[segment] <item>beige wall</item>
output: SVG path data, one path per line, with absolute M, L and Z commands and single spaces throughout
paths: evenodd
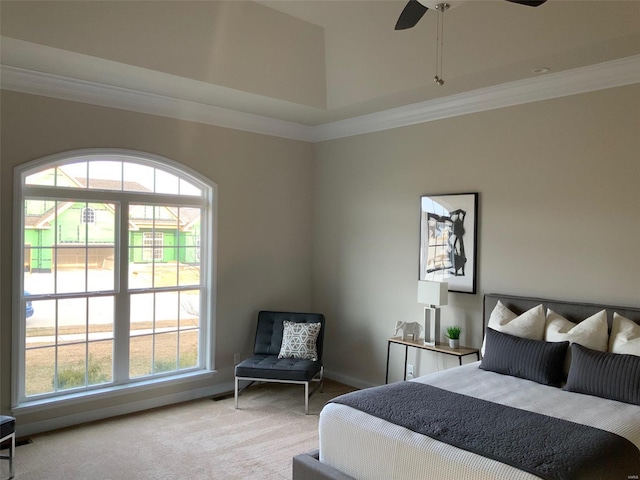
M 216 364 L 218 371 L 212 385 L 232 385 L 234 353 L 251 354 L 256 316 L 258 309 L 293 310 L 309 311 L 311 304 L 311 260 L 312 144 L 119 110 L 2 91 L 1 206 L 2 249 L 0 253 L 1 279 L 1 408 L 4 413 L 10 411 L 11 282 L 13 207 L 12 195 L 13 169 L 16 165 L 54 153 L 83 148 L 106 147 L 131 149 L 157 154 L 182 163 L 196 170 L 218 185 L 217 327 L 215 332 Z M 151 397 L 172 394 L 176 390 L 157 389 L 122 399 L 128 403 Z M 212 387 L 209 381 L 182 385 L 183 390 Z M 73 410 L 58 411 L 54 415 L 69 415 Z M 20 419 L 24 422 L 34 421 L 36 417 Z
M 442 309 L 442 325 L 459 324 L 464 328 L 462 343 L 479 347 L 482 337 L 481 302 L 485 291 L 640 306 L 640 187 L 640 86 L 636 85 L 492 111 L 318 144 L 315 151 L 313 306 L 327 315 L 329 341 L 325 350 L 328 373 L 358 386 L 384 382 L 386 339 L 393 334 L 395 320 L 422 321 L 422 311 L 416 300 L 418 260 L 419 195 L 479 191 L 478 295 L 451 294 L 450 305 Z M 419 375 L 456 362 L 427 352 L 409 362 L 420 364 Z M 400 348 L 391 361 L 396 380 L 401 376 Z
M 230 384 L 234 352 L 250 352 L 257 309 L 313 309 L 327 314 L 326 366 L 329 376 L 361 386 L 383 382 L 387 342 L 396 320 L 421 321 L 422 311 L 416 300 L 419 196 L 427 193 L 480 192 L 478 295 L 453 294 L 443 312 L 443 326 L 454 323 L 464 326 L 463 343 L 478 346 L 482 340 L 481 307 L 483 292 L 499 292 L 639 306 L 640 292 L 640 220 L 640 189 L 636 188 L 640 174 L 640 86 L 636 85 L 493 111 L 311 145 L 298 142 L 130 112 L 2 91 L 1 216 L 2 240 L 0 294 L 1 309 L 2 411 L 9 411 L 11 310 L 12 170 L 15 165 L 56 152 L 80 148 L 113 147 L 147 151 L 179 161 L 208 177 L 219 185 L 218 289 L 215 385 Z M 421 375 L 456 362 L 425 353 L 410 357 Z M 125 398 L 125 403 L 173 393 L 160 388 Z M 401 353 L 394 350 L 392 379 L 399 379 Z M 183 385 L 194 390 L 211 385 L 196 383 Z M 67 415 L 78 411 L 67 409 L 52 414 Z M 47 420 L 42 414 L 27 420 Z

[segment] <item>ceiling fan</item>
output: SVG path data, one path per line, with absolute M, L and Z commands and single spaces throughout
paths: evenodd
M 439 8 L 436 6 L 444 0 L 437 1 L 423 0 L 409 0 L 399 17 L 394 30 L 402 30 L 414 27 L 430 7 L 433 8 Z M 505 0 L 510 2 L 533 7 L 539 6 L 546 2 L 546 0 Z

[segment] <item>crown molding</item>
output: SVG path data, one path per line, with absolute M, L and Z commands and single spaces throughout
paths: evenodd
M 1 86 L 4 89 L 162 116 L 307 142 L 319 142 L 370 133 L 479 112 L 605 89 L 640 83 L 640 54 L 629 57 L 529 79 L 516 81 L 352 118 L 314 126 L 310 126 L 197 102 L 133 89 L 114 86 L 16 67 L 2 64 L 0 72 Z
M 396 108 L 358 117 L 320 125 L 314 128 L 312 141 L 317 142 L 375 132 L 463 115 L 545 100 L 605 89 L 640 83 L 640 54 L 629 57 L 530 79 L 511 82 L 450 96 Z
M 1 88 L 19 92 L 121 109 L 189 121 L 273 136 L 305 141 L 311 141 L 312 136 L 311 127 L 301 124 L 215 106 L 184 99 L 89 81 L 17 67 L 2 65 L 0 69 Z

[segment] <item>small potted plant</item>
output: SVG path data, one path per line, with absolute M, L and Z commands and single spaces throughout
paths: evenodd
M 449 346 L 452 348 L 459 348 L 459 340 L 461 332 L 461 328 L 457 326 L 450 326 L 446 328 L 446 335 L 449 339 Z

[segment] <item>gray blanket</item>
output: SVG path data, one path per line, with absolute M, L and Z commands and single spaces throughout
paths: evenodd
M 459 394 L 428 385 L 414 382 L 400 382 L 350 393 L 336 398 L 332 402 L 346 405 L 443 442 L 515 467 L 545 479 L 563 479 L 626 480 L 640 476 L 640 451 L 632 442 L 618 435 L 595 428 Z

